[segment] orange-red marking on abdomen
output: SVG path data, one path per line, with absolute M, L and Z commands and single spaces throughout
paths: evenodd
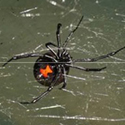
M 47 65 L 45 69 L 42 69 L 41 67 L 40 72 L 42 74 L 44 78 L 47 78 L 48 77 L 48 73 L 53 73 L 53 72 L 49 65 Z

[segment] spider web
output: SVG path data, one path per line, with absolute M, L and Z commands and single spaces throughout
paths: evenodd
M 8 64 L 6 68 L 0 67 L 0 84 L 1 82 L 0 91 L 1 94 L 0 99 L 0 124 L 20 125 L 35 124 L 54 125 L 58 124 L 63 125 L 67 124 L 70 125 L 80 125 L 87 124 L 96 125 L 100 124 L 103 125 L 107 124 L 114 125 L 122 125 L 125 121 L 125 103 L 124 99 L 125 91 L 125 51 L 123 50 L 113 57 L 111 58 L 105 59 L 95 63 L 77 63 L 78 66 L 94 68 L 107 66 L 107 69 L 100 72 L 85 72 L 74 69 L 71 69 L 69 75 L 67 75 L 67 85 L 66 90 L 62 91 L 58 90 L 59 86 L 58 86 L 47 96 L 34 105 L 22 105 L 18 102 L 24 100 L 28 101 L 37 96 L 42 92 L 46 90 L 46 88 L 38 84 L 34 79 L 32 72 L 34 63 L 37 58 L 31 58 L 14 61 L 13 63 Z M 0 20 L 1 24 L 0 33 L 0 52 L 1 56 L 0 59 L 1 65 L 8 59 L 17 54 L 23 53 L 36 52 L 44 53 L 48 50 L 44 46 L 46 42 L 51 41 L 56 44 L 56 39 L 55 35 L 57 23 L 62 23 L 61 35 L 62 45 L 71 30 L 76 27 L 77 23 L 83 14 L 84 18 L 77 31 L 73 35 L 68 44 L 67 49 L 74 59 L 79 58 L 91 58 L 106 54 L 125 46 L 125 37 L 124 33 L 125 27 L 125 8 L 124 10 L 125 1 L 121 0 L 81 0 L 53 0 L 33 1 L 29 0 L 25 1 L 13 0 L 9 1 L 5 0 L 0 0 Z

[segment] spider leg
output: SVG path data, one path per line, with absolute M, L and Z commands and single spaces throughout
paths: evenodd
M 31 101 L 29 102 L 19 102 L 22 104 L 33 104 L 37 102 L 42 98 L 46 96 L 53 88 L 53 86 L 49 86 L 51 87 L 48 87 L 48 89 L 40 95 Z
M 64 79 L 62 87 L 58 89 L 65 89 L 65 88 L 67 84 L 66 71 L 64 67 L 64 64 L 63 67 L 63 75 Z
M 55 62 L 51 62 L 57 64 L 58 64 L 58 61 L 54 58 L 52 56 L 46 55 L 44 56 L 46 57 L 53 60 Z
M 122 50 L 125 49 L 125 46 L 113 52 L 108 53 L 108 54 L 97 57 L 93 58 L 81 59 L 77 59 L 72 62 L 92 62 L 100 60 L 108 57 L 113 56 Z
M 57 42 L 58 49 L 58 53 L 57 54 L 59 58 L 60 55 L 60 50 L 61 42 L 60 33 L 60 29 L 62 25 L 61 23 L 58 23 L 57 28 L 56 34 Z
M 71 65 L 65 64 L 68 66 L 72 68 L 73 68 L 85 71 L 89 72 L 90 71 L 100 71 L 106 68 L 107 67 L 97 68 L 86 68 L 79 66 Z
M 59 58 L 57 54 L 50 46 L 53 46 L 58 48 L 56 45 L 50 42 L 46 43 L 45 46 L 58 58 Z
M 3 67 L 13 60 L 16 60 L 24 58 L 33 57 L 40 57 L 42 55 L 35 53 L 26 53 L 28 54 L 24 54 L 16 55 L 14 56 L 1 66 L 3 66 Z
M 57 81 L 57 79 L 56 79 L 58 74 L 56 73 L 55 77 L 52 79 L 51 84 L 46 91 L 42 93 L 37 97 L 31 101 L 29 102 L 19 102 L 22 104 L 33 104 L 37 102 L 44 97 L 50 93 L 48 92 L 51 92 L 53 88 Z
M 84 16 L 82 16 L 76 27 L 76 28 L 71 31 L 66 39 L 64 44 L 63 45 L 64 49 L 67 45 L 69 40 L 74 33 L 78 28 L 80 24 L 83 19 Z
M 58 23 L 57 28 L 56 34 L 57 40 L 57 45 L 60 49 L 61 44 L 60 31 L 60 29 L 62 25 L 61 23 Z

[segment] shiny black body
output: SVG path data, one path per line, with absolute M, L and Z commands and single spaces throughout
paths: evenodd
M 60 35 L 60 29 L 62 25 L 61 23 L 58 23 L 57 28 L 56 35 L 57 41 L 57 45 L 51 42 L 46 43 L 45 45 L 48 49 L 49 51 L 43 55 L 38 53 L 32 53 L 20 54 L 15 56 L 10 59 L 5 63 L 2 65 L 4 66 L 10 62 L 10 61 L 25 58 L 34 57 L 38 57 L 34 65 L 34 71 L 33 69 L 35 79 L 41 84 L 48 87 L 48 89 L 40 95 L 31 101 L 29 102 L 21 102 L 21 104 L 31 104 L 35 103 L 45 96 L 52 90 L 54 86 L 58 85 L 61 83 L 63 83 L 62 87 L 59 89 L 63 89 L 66 87 L 67 81 L 67 76 L 69 72 L 70 68 L 75 68 L 83 71 L 87 71 L 87 72 L 91 71 L 95 72 L 96 71 L 100 71 L 106 68 L 107 67 L 97 68 L 86 68 L 75 65 L 73 65 L 77 62 L 94 62 L 108 57 L 113 56 L 122 50 L 125 49 L 125 46 L 113 52 L 108 53 L 108 54 L 93 58 L 92 58 L 72 59 L 72 58 L 68 52 L 67 53 L 66 47 L 71 37 L 78 28 L 83 18 L 83 16 L 82 16 L 79 22 L 76 27 L 76 28 L 71 31 L 66 39 L 62 45 Z M 41 74 L 41 68 L 43 72 L 43 70 L 48 66 L 52 72 L 53 73 L 48 73 L 46 77 L 43 77 L 43 74 Z
M 69 54 L 58 60 L 58 64 L 56 64 L 54 60 L 50 58 L 47 57 L 53 57 L 55 60 L 55 56 L 51 53 L 53 52 L 47 52 L 49 53 L 45 53 L 42 57 L 39 57 L 36 61 L 34 65 L 34 71 L 33 69 L 35 79 L 41 84 L 45 86 L 51 86 L 52 82 L 54 87 L 55 86 L 58 85 L 64 81 L 63 70 L 63 65 L 62 67 L 63 62 L 65 63 L 70 61 L 70 57 Z M 53 71 L 53 73 L 49 74 L 47 78 L 45 78 L 41 75 L 40 71 L 41 67 L 43 70 L 46 66 L 47 65 L 51 66 L 51 67 Z M 70 67 L 69 66 L 65 66 L 64 64 L 64 67 L 66 72 L 66 76 L 69 72 Z M 57 76 L 57 73 L 61 74 Z

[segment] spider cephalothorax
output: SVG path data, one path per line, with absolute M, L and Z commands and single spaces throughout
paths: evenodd
M 34 71 L 33 69 L 35 79 L 41 84 L 45 86 L 48 86 L 48 89 L 36 98 L 29 102 L 21 102 L 21 104 L 30 104 L 35 103 L 45 96 L 46 95 L 52 90 L 54 86 L 58 85 L 61 83 L 63 83 L 62 87 L 59 89 L 64 89 L 66 86 L 67 81 L 66 76 L 68 75 L 70 68 L 74 68 L 79 69 L 85 71 L 100 71 L 106 68 L 107 67 L 97 68 L 86 68 L 74 65 L 77 62 L 92 62 L 112 56 L 116 54 L 120 51 L 124 49 L 125 49 L 125 46 L 113 52 L 109 53 L 105 55 L 94 58 L 90 58 L 84 59 L 86 58 L 80 59 L 73 59 L 67 51 L 66 48 L 67 45 L 69 40 L 73 34 L 78 28 L 83 18 L 83 16 L 82 16 L 79 22 L 76 27 L 76 28 L 71 31 L 66 39 L 62 45 L 60 35 L 60 29 L 62 25 L 63 24 L 59 23 L 58 22 L 56 34 L 57 40 L 57 45 L 51 42 L 46 43 L 46 47 L 50 50 L 48 52 L 42 55 L 38 53 L 34 53 L 20 54 L 15 56 L 10 59 L 5 63 L 2 65 L 4 66 L 10 62 L 10 61 L 24 58 L 33 57 L 38 57 L 34 65 Z M 55 51 L 53 48 L 53 47 L 57 49 Z

